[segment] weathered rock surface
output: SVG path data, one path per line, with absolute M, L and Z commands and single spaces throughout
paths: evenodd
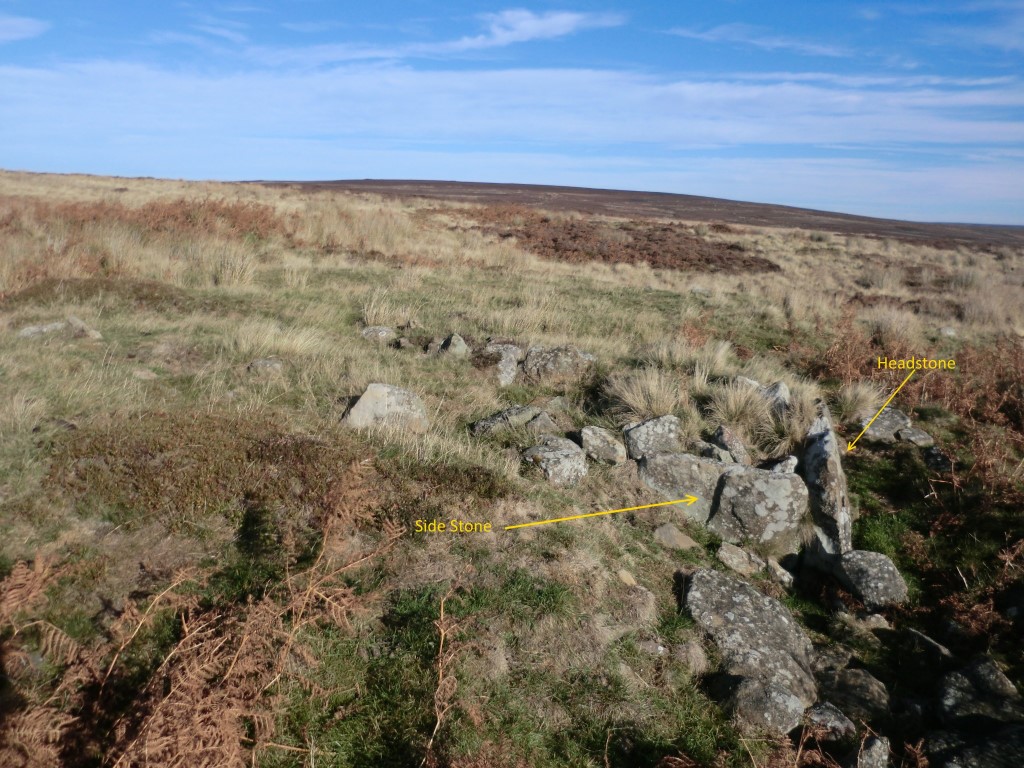
M 773 413 L 780 418 L 784 416 L 789 408 L 791 400 L 791 394 L 787 385 L 784 382 L 780 381 L 760 390 L 762 395 L 768 403 Z
M 578 376 L 585 372 L 596 360 L 594 356 L 573 346 L 547 348 L 540 346 L 534 346 L 528 350 L 523 365 L 524 372 L 530 379 L 541 380 L 552 378 L 571 377 Z
M 698 548 L 700 545 L 689 536 L 670 523 L 665 523 L 657 528 L 654 533 L 654 537 L 657 542 L 666 548 L 678 550 L 684 550 Z
M 782 604 L 762 594 L 745 582 L 723 573 L 701 568 L 690 577 L 684 599 L 685 605 L 699 626 L 713 639 L 719 650 L 727 673 L 749 680 L 751 684 L 741 685 L 737 692 L 743 695 L 733 700 L 738 720 L 749 727 L 762 728 L 776 734 L 786 734 L 799 724 L 804 710 L 817 699 L 817 687 L 811 671 L 812 647 L 804 632 Z
M 102 334 L 88 325 L 74 314 L 67 317 L 67 326 L 74 338 L 87 338 L 91 340 L 98 341 L 103 339 Z
M 639 461 L 639 475 L 645 484 L 669 500 L 679 499 L 691 494 L 697 497 L 697 501 L 681 508 L 688 518 L 702 524 L 706 523 L 711 514 L 715 494 L 721 475 L 733 465 L 718 462 L 686 454 L 655 454 Z
M 869 736 L 853 755 L 845 762 L 846 768 L 888 768 L 889 764 L 890 743 L 888 738 L 880 736 Z
M 896 439 L 901 442 L 907 442 L 922 448 L 930 448 L 935 444 L 932 436 L 926 432 L 918 428 L 912 427 L 907 427 L 896 431 Z
M 814 526 L 814 539 L 808 550 L 809 559 L 812 564 L 829 569 L 834 558 L 853 549 L 852 540 L 852 522 L 846 477 L 842 467 L 840 446 L 834 431 L 831 416 L 825 403 L 819 403 L 817 416 L 808 431 L 804 447 L 804 474 L 809 492 L 810 509 Z
M 429 421 L 424 404 L 416 394 L 401 388 L 381 383 L 371 383 L 343 419 L 342 423 L 354 428 L 365 428 L 380 425 L 403 428 L 416 433 L 425 432 L 429 427 Z
M 845 714 L 834 705 L 828 702 L 820 702 L 807 710 L 805 717 L 808 723 L 815 731 L 819 740 L 828 741 L 837 741 L 854 737 L 856 733 L 856 726 Z
M 246 366 L 246 370 L 251 374 L 267 376 L 280 373 L 284 370 L 284 364 L 280 359 L 272 358 L 263 358 L 253 360 Z
M 853 550 L 843 554 L 836 564 L 834 573 L 841 583 L 864 602 L 867 608 L 872 611 L 889 605 L 903 603 L 907 598 L 908 592 L 906 583 L 896 567 L 886 555 L 880 553 L 861 550 Z
M 760 467 L 775 473 L 786 474 L 791 474 L 795 473 L 799 463 L 796 456 L 791 455 L 768 462 Z
M 647 456 L 669 453 L 676 453 L 681 451 L 680 437 L 681 425 L 679 419 L 672 415 L 667 415 L 628 426 L 624 430 L 625 444 L 629 457 L 635 460 L 639 460 Z
M 922 451 L 922 456 L 927 466 L 934 471 L 941 473 L 948 473 L 952 471 L 953 467 L 953 462 L 938 446 L 933 446 Z
M 397 337 L 397 332 L 392 328 L 385 326 L 370 326 L 362 330 L 361 335 L 364 339 L 380 343 L 385 343 L 389 342 Z
M 695 449 L 698 455 L 705 458 L 709 458 L 724 463 L 733 463 L 734 459 L 731 453 L 727 450 L 711 443 L 703 441 L 697 441 Z
M 627 458 L 627 453 L 624 444 L 609 430 L 594 426 L 588 426 L 581 429 L 580 436 L 583 449 L 587 456 L 594 461 L 614 465 L 623 464 Z
M 822 698 L 832 702 L 849 717 L 857 721 L 871 722 L 886 717 L 889 709 L 889 695 L 884 685 L 866 670 L 857 668 L 848 668 L 839 670 L 829 670 L 818 674 Z
M 896 433 L 902 429 L 911 427 L 911 419 L 903 412 L 890 406 L 885 407 L 864 433 L 863 438 L 866 442 L 891 445 L 897 441 Z M 864 428 L 870 420 L 870 416 L 861 421 L 861 427 Z
M 18 331 L 17 337 L 22 339 L 33 338 L 62 331 L 67 327 L 66 321 L 56 321 L 50 323 L 37 325 L 27 326 Z
M 784 567 L 776 560 L 772 558 L 767 558 L 767 573 L 772 580 L 787 589 L 792 588 L 795 582 L 795 578 L 791 572 Z
M 723 475 L 718 488 L 718 505 L 707 523 L 709 528 L 728 542 L 735 544 L 748 539 L 767 546 L 779 553 L 796 553 L 801 544 L 801 529 L 808 512 L 808 491 L 802 479 L 794 474 L 781 474 L 749 467 L 734 467 Z
M 542 412 L 526 423 L 526 429 L 532 433 L 540 435 L 547 434 L 554 434 L 560 431 L 558 427 L 547 412 Z
M 928 735 L 925 746 L 930 768 L 1018 768 L 1024 765 L 1024 726 L 1015 725 L 1003 728 L 993 733 L 935 732 Z
M 992 729 L 1004 725 L 1016 723 L 1024 724 L 1024 707 L 1018 690 L 991 658 L 981 657 L 960 670 L 948 673 L 941 681 L 937 698 L 937 711 L 943 726 L 965 729 Z
M 565 438 L 549 435 L 544 437 L 541 443 L 526 450 L 523 454 L 523 459 L 540 467 L 548 481 L 553 485 L 562 487 L 573 485 L 586 475 L 587 469 L 585 454 L 577 444 Z
M 477 363 L 482 366 L 493 366 L 499 387 L 506 387 L 512 384 L 518 376 L 519 370 L 519 363 L 524 354 L 522 348 L 508 340 L 498 339 L 489 339 L 487 343 L 479 353 L 477 359 Z
M 453 333 L 446 338 L 440 346 L 440 353 L 449 355 L 458 358 L 463 358 L 469 356 L 470 350 L 464 339 L 458 333 Z
M 722 449 L 728 452 L 734 462 L 741 464 L 748 465 L 752 463 L 746 447 L 738 435 L 732 430 L 724 425 L 720 425 L 717 429 L 712 437 L 712 443 Z
M 735 572 L 745 576 L 750 576 L 765 568 L 765 561 L 756 555 L 752 554 L 737 546 L 728 542 L 723 542 L 717 553 L 718 560 Z
M 532 406 L 514 406 L 486 417 L 472 424 L 470 428 L 471 433 L 477 437 L 510 429 L 517 427 L 524 426 L 542 413 L 539 408 Z

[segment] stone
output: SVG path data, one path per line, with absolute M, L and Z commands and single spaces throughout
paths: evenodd
M 571 408 L 571 402 L 564 396 L 560 395 L 550 399 L 545 406 L 547 411 L 557 413 L 563 413 L 567 411 Z
M 667 548 L 677 550 L 686 550 L 700 547 L 700 545 L 689 536 L 670 523 L 665 523 L 657 528 L 654 533 L 654 538 L 658 543 Z
M 363 339 L 383 344 L 391 341 L 397 337 L 397 332 L 392 328 L 385 326 L 370 326 L 362 330 L 361 335 Z
M 990 657 L 980 657 L 962 669 L 946 674 L 941 681 L 937 697 L 937 710 L 940 721 L 944 726 L 967 730 L 992 729 L 1000 726 L 1017 723 L 1024 724 L 1024 709 L 1019 691 Z
M 724 425 L 720 425 L 712 437 L 712 443 L 725 450 L 730 454 L 734 462 L 746 465 L 751 464 L 751 460 L 748 452 L 743 442 L 736 433 Z
M 950 326 L 940 327 L 939 331 L 940 335 L 949 338 L 956 338 L 958 335 L 956 329 Z
M 581 375 L 595 363 L 597 358 L 572 346 L 566 346 L 550 348 L 535 346 L 528 349 L 523 365 L 524 372 L 529 378 L 537 381 L 554 378 L 577 377 Z
M 712 514 L 712 506 L 720 477 L 733 465 L 726 464 L 686 454 L 659 454 L 646 457 L 639 462 L 639 476 L 644 483 L 668 500 L 683 499 L 689 494 L 696 496 L 697 502 L 679 507 L 689 519 L 704 525 Z
M 728 542 L 723 542 L 717 553 L 717 557 L 722 563 L 735 572 L 745 576 L 750 576 L 765 568 L 765 561 L 753 554 L 748 552 L 743 549 Z
M 853 650 L 847 646 L 837 643 L 826 645 L 819 645 L 814 647 L 814 656 L 812 660 L 812 665 L 816 674 L 822 674 L 828 672 L 838 672 L 847 668 L 853 657 Z
M 809 493 L 809 504 L 814 527 L 814 538 L 807 552 L 809 562 L 826 570 L 830 569 L 835 558 L 853 549 L 852 540 L 852 519 L 846 478 L 841 461 L 840 445 L 834 431 L 831 417 L 827 405 L 819 401 L 817 415 L 807 432 L 804 445 L 804 475 Z
M 630 587 L 638 585 L 632 573 L 624 569 L 617 570 L 617 576 L 622 583 Z
M 539 435 L 550 434 L 554 434 L 560 431 L 558 427 L 549 415 L 545 412 L 542 412 L 526 423 L 526 429 L 533 434 Z
M 738 720 L 779 735 L 786 734 L 799 724 L 804 710 L 817 700 L 817 687 L 811 668 L 813 652 L 810 642 L 797 622 L 780 602 L 759 592 L 747 583 L 727 574 L 701 568 L 690 576 L 684 596 L 684 605 L 700 628 L 709 635 L 718 647 L 725 673 L 744 679 L 733 701 Z M 753 684 L 744 686 L 749 679 Z
M 955 664 L 956 659 L 950 650 L 940 643 L 916 629 L 907 627 L 903 630 L 901 653 L 904 657 L 917 656 L 921 668 L 933 672 L 938 669 L 948 669 Z
M 764 389 L 761 383 L 748 377 L 742 376 L 736 376 L 733 381 L 737 384 L 751 388 L 759 391 Z
M 396 340 L 393 344 L 397 349 L 404 350 L 411 350 L 416 348 L 416 346 L 411 340 L 404 336 L 402 336 Z
M 993 733 L 949 732 L 942 731 L 929 734 L 925 742 L 925 751 L 929 761 L 929 768 L 1018 768 L 1024 765 L 1024 726 L 1016 725 L 1005 727 Z
M 920 429 L 913 427 L 907 427 L 896 431 L 896 439 L 901 442 L 906 442 L 922 448 L 929 448 L 935 445 L 934 440 L 930 434 Z
M 159 376 L 151 370 L 144 368 L 138 368 L 131 371 L 134 378 L 144 381 L 149 381 L 156 380 Z
M 856 735 L 856 726 L 839 708 L 828 702 L 819 702 L 806 711 L 805 717 L 808 724 L 814 731 L 818 741 L 834 742 L 852 738 Z
M 580 437 L 583 450 L 589 458 L 596 462 L 612 465 L 624 464 L 628 456 L 624 444 L 609 430 L 594 426 L 586 426 L 580 432 Z
M 259 375 L 269 375 L 281 373 L 284 368 L 283 361 L 275 358 L 259 358 L 251 361 L 246 367 L 247 373 Z
M 358 429 L 379 426 L 399 427 L 411 432 L 418 433 L 426 432 L 429 427 L 429 421 L 425 407 L 422 401 L 416 394 L 401 388 L 381 383 L 370 383 L 357 401 L 343 418 L 342 423 L 350 427 Z
M 103 336 L 100 332 L 92 328 L 79 318 L 70 314 L 67 318 L 67 326 L 70 330 L 74 338 L 86 338 L 97 341 L 102 340 Z
M 702 645 L 696 640 L 692 640 L 678 645 L 673 648 L 673 657 L 684 665 L 690 670 L 692 674 L 699 676 L 705 674 L 710 668 L 710 664 Z
M 700 457 L 708 458 L 725 463 L 734 463 L 734 459 L 732 455 L 729 451 L 711 443 L 703 441 L 697 441 L 695 449 Z
M 446 338 L 440 346 L 439 351 L 442 354 L 446 354 L 458 358 L 464 358 L 469 356 L 470 350 L 463 338 L 458 333 L 453 333 Z
M 867 609 L 873 611 L 887 606 L 904 602 L 907 598 L 908 592 L 906 583 L 896 567 L 886 555 L 880 553 L 861 550 L 854 550 L 845 553 L 839 558 L 833 573 L 843 585 L 864 602 Z
M 771 580 L 787 589 L 793 588 L 795 582 L 795 578 L 791 572 L 781 565 L 778 561 L 773 558 L 768 558 L 766 568 L 768 575 Z
M 477 364 L 485 366 L 493 366 L 499 387 L 506 387 L 512 384 L 519 375 L 519 363 L 523 356 L 523 351 L 521 347 L 507 340 L 499 339 L 488 339 L 487 343 L 477 356 Z
M 888 768 L 889 764 L 890 743 L 888 738 L 880 736 L 869 736 L 858 749 L 845 763 L 845 768 Z
M 628 456 L 636 461 L 648 456 L 666 453 L 675 453 L 681 450 L 680 438 L 681 423 L 675 415 L 667 415 L 628 426 L 624 430 L 625 444 Z
M 762 468 L 778 474 L 795 474 L 799 462 L 796 456 L 789 455 L 782 458 L 768 462 Z
M 774 415 L 779 418 L 784 417 L 789 408 L 791 400 L 791 394 L 787 384 L 781 381 L 778 381 L 769 386 L 760 389 L 761 394 L 767 402 Z
M 623 618 L 629 628 L 651 629 L 656 625 L 659 617 L 657 598 L 651 591 L 642 586 L 638 585 L 629 588 L 625 597 Z
M 470 430 L 472 435 L 478 437 L 524 426 L 542 413 L 540 409 L 533 406 L 514 406 L 479 420 L 471 425 Z
M 18 331 L 17 337 L 22 339 L 33 338 L 62 331 L 67 327 L 67 323 L 63 321 L 50 322 L 52 323 L 29 326 L 23 328 Z
M 540 467 L 546 478 L 552 485 L 562 487 L 574 485 L 587 474 L 586 458 L 581 448 L 575 443 L 565 438 L 548 435 L 543 438 L 541 443 L 526 450 L 523 454 L 524 460 Z
M 890 406 L 881 411 L 869 427 L 867 425 L 871 417 L 866 418 L 861 421 L 861 428 L 867 427 L 862 438 L 867 442 L 879 444 L 892 445 L 897 441 L 896 433 L 900 430 L 911 426 L 911 419 L 903 412 Z
M 649 655 L 656 656 L 663 656 L 669 651 L 665 646 L 655 641 L 649 640 L 641 641 L 636 644 L 637 649 Z
M 857 668 L 848 668 L 840 670 L 830 670 L 818 675 L 823 699 L 830 701 L 849 717 L 856 721 L 872 722 L 887 717 L 889 709 L 889 695 L 884 685 L 866 670 Z
M 717 489 L 717 506 L 707 523 L 708 528 L 730 543 L 737 544 L 745 540 L 750 540 L 767 547 L 779 554 L 790 554 L 799 551 L 802 538 L 802 527 L 808 513 L 808 491 L 801 478 L 792 474 L 780 474 L 751 467 L 737 466 L 724 473 Z
M 936 446 L 932 446 L 922 451 L 922 456 L 927 466 L 934 471 L 945 474 L 950 473 L 953 469 L 953 462 L 943 451 Z

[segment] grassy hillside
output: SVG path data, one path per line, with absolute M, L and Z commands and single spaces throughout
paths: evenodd
M 474 439 L 467 425 L 512 404 L 540 404 L 565 431 L 593 425 L 617 429 L 632 421 L 674 412 L 694 440 L 724 423 L 738 430 L 760 459 L 797 450 L 819 397 L 828 399 L 852 440 L 857 417 L 878 407 L 905 374 L 876 369 L 876 357 L 956 357 L 957 371 L 916 376 L 896 399 L 954 461 L 953 473 L 935 472 L 915 449 L 859 447 L 846 461 L 856 508 L 855 543 L 892 556 L 911 586 L 911 603 L 888 613 L 890 621 L 936 633 L 954 621 L 963 653 L 988 650 L 1024 681 L 1012 610 L 1024 593 L 1024 253 L 1009 246 L 943 249 L 892 240 L 704 222 L 655 222 L 265 187 L 1 173 L 0 183 L 0 763 L 7 765 L 171 765 L 180 754 L 192 765 L 721 766 L 825 764 L 821 752 L 737 733 L 700 677 L 701 637 L 677 607 L 674 574 L 682 567 L 714 563 L 718 540 L 699 527 L 686 530 L 701 546 L 680 552 L 658 545 L 651 531 L 679 513 L 653 510 L 505 532 L 507 524 L 661 501 L 637 479 L 635 465 L 596 467 L 573 489 L 554 488 L 519 458 L 532 439 L 523 430 Z M 599 361 L 585 378 L 498 387 L 480 362 L 423 352 L 454 331 L 475 348 L 492 336 L 528 345 L 573 344 Z M 338 420 L 371 381 L 405 387 L 424 399 L 432 424 L 427 433 L 346 429 Z M 756 583 L 801 615 L 814 639 L 831 643 L 833 585 L 807 583 L 791 593 L 761 578 Z M 780 418 L 735 383 L 735 376 L 789 384 L 794 405 Z M 898 653 L 866 645 L 857 651 L 888 686 L 902 683 Z M 491 521 L 494 533 L 416 534 L 416 519 Z M 394 327 L 409 343 L 401 349 L 362 338 L 363 327 Z M 893 730 L 896 759 L 915 765 L 914 733 Z

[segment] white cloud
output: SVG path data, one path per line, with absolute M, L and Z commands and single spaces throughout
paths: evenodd
M 454 41 L 423 47 L 430 49 L 459 51 L 507 46 L 515 43 L 558 38 L 586 29 L 618 26 L 624 23 L 624 18 L 616 14 L 602 14 L 555 11 L 539 14 L 523 9 L 512 9 L 492 14 L 485 14 L 480 17 L 487 25 L 487 31 L 480 35 L 464 37 Z
M 0 15 L 0 44 L 4 43 L 33 38 L 43 34 L 51 27 L 51 23 L 41 20 L 32 18 L 4 15 Z
M 700 31 L 684 28 L 674 28 L 669 32 L 682 37 L 715 43 L 723 42 L 744 45 L 770 51 L 786 50 L 806 56 L 845 57 L 852 55 L 850 51 L 843 47 L 798 39 L 776 34 L 758 27 L 741 23 L 731 23 L 714 27 L 705 31 Z

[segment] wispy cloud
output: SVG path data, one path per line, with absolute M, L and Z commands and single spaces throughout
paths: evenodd
M 829 44 L 824 44 L 776 34 L 763 28 L 741 23 L 729 23 L 703 31 L 685 28 L 673 28 L 670 33 L 686 38 L 715 43 L 728 43 L 753 47 L 769 51 L 778 51 L 783 50 L 809 56 L 844 57 L 852 55 L 851 51 L 843 47 Z
M 49 22 L 33 18 L 4 15 L 0 15 L 0 44 L 33 38 L 43 34 L 51 27 Z
M 239 31 L 226 26 L 211 24 L 202 24 L 194 26 L 194 29 L 207 35 L 218 37 L 233 43 L 240 44 L 246 43 L 249 39 L 246 35 Z
M 343 27 L 345 23 L 332 20 L 326 20 L 322 21 L 296 22 L 285 22 L 281 24 L 282 28 L 295 32 L 305 34 L 312 34 L 324 32 Z

